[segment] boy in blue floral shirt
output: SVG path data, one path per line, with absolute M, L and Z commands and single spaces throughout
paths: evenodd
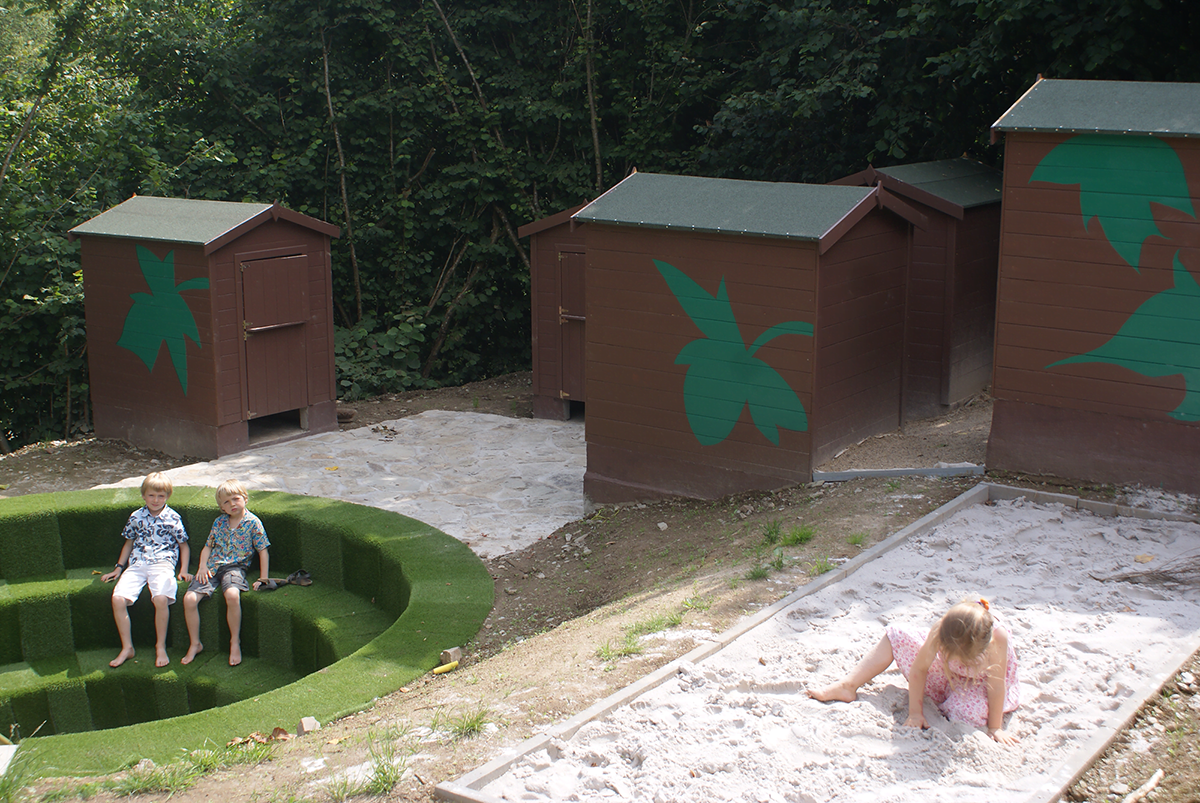
M 166 505 L 173 490 L 172 482 L 164 474 L 156 472 L 148 475 L 142 483 L 141 492 L 145 505 L 131 514 L 122 534 L 126 540 L 113 571 L 100 577 L 104 583 L 119 578 L 112 595 L 113 613 L 121 643 L 121 651 L 109 664 L 115 668 L 134 656 L 128 605 L 134 603 L 144 587 L 149 587 L 155 611 L 156 651 L 156 667 L 164 667 L 170 662 L 165 649 L 170 604 L 176 600 L 177 580 L 188 580 L 187 569 L 190 555 L 187 534 L 179 514 Z
M 213 594 L 216 584 L 220 586 L 227 605 L 227 622 L 231 633 L 229 666 L 241 664 L 240 631 L 241 622 L 240 593 L 250 589 L 245 576 L 255 551 L 259 556 L 260 579 L 252 583 L 255 590 L 268 578 L 269 560 L 267 550 L 270 545 L 260 519 L 246 509 L 248 493 L 243 484 L 235 480 L 227 480 L 217 488 L 216 499 L 222 512 L 213 523 L 208 539 L 200 554 L 198 570 L 184 596 L 184 610 L 190 642 L 189 648 L 181 663 L 189 665 L 204 648 L 200 640 L 198 603 Z

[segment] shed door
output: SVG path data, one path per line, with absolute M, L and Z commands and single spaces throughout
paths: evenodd
M 251 419 L 276 413 L 308 407 L 308 386 L 306 349 L 308 306 L 307 255 L 297 255 L 245 261 L 241 266 L 247 399 L 247 418 Z
M 559 301 L 561 345 L 560 356 L 561 398 L 573 401 L 585 401 L 585 269 L 586 255 L 580 252 L 559 251 Z

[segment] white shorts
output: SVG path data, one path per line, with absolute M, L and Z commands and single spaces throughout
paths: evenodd
M 131 565 L 122 572 L 113 591 L 113 595 L 125 598 L 130 603 L 135 602 L 144 587 L 149 586 L 151 597 L 166 596 L 172 604 L 176 600 L 177 584 L 174 564 L 163 562 Z

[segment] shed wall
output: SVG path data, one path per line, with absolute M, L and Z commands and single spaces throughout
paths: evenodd
M 818 298 L 817 345 L 812 465 L 819 465 L 843 448 L 871 436 L 899 427 L 905 331 L 905 290 L 909 245 L 909 226 L 903 220 L 876 209 L 821 258 Z
M 957 405 L 985 389 L 991 381 L 992 369 L 1001 218 L 1001 204 L 992 204 L 965 210 L 963 221 L 957 223 L 955 242 L 956 254 L 953 261 L 954 274 L 949 345 L 941 405 Z
M 928 229 L 914 229 L 909 279 L 905 347 L 906 378 L 904 392 L 904 419 L 916 419 L 933 416 L 942 412 L 946 359 L 951 340 L 949 321 L 951 311 L 949 294 L 953 293 L 953 274 L 956 249 L 957 219 L 909 199 L 909 203 L 929 219 Z
M 531 294 L 534 415 L 539 418 L 566 419 L 569 413 L 569 400 L 564 400 L 560 393 L 564 387 L 563 367 L 565 358 L 562 327 L 560 316 L 564 262 L 560 256 L 565 253 L 582 254 L 586 251 L 585 226 L 577 226 L 573 232 L 569 221 L 534 234 L 530 237 L 531 265 Z
M 89 382 L 97 437 L 120 438 L 179 454 L 203 454 L 207 431 L 217 411 L 216 358 L 213 349 L 213 287 L 184 290 L 179 294 L 195 321 L 199 342 L 183 337 L 186 360 L 186 391 L 178 376 L 165 341 L 159 343 L 150 371 L 137 353 L 119 344 L 134 306 L 134 295 L 149 296 L 150 290 L 139 263 L 136 240 L 84 236 L 81 240 L 81 263 L 84 267 L 85 316 L 88 330 Z M 209 260 L 200 247 L 146 242 L 140 244 L 161 261 L 172 255 L 175 285 L 209 276 Z
M 592 223 L 587 226 L 587 469 L 584 492 L 597 503 L 674 495 L 710 498 L 755 488 L 772 488 L 810 479 L 810 433 L 779 428 L 777 446 L 754 423 L 743 398 L 726 408 L 738 416 L 727 436 L 716 443 L 702 443 L 689 418 L 684 392 L 689 365 L 675 364 L 682 348 L 705 338 L 653 262 L 666 261 L 716 297 L 723 281 L 738 331 L 746 347 L 771 327 L 789 321 L 813 322 L 815 316 L 817 251 L 815 243 L 612 227 Z M 813 338 L 787 333 L 767 342 L 753 354 L 785 381 L 808 412 L 812 408 Z M 745 382 L 728 382 L 747 394 Z
M 1199 294 L 1190 290 L 1200 272 L 1196 223 L 1191 214 L 1116 191 L 1129 185 L 1123 166 L 1139 166 L 1134 138 L 1108 137 L 1088 166 L 1088 218 L 1084 216 L 1079 185 L 1031 180 L 1034 170 L 1066 136 L 1009 133 L 1006 146 L 1005 203 L 998 296 L 993 393 L 996 399 L 988 453 L 988 468 L 1043 473 L 1103 482 L 1140 482 L 1200 493 L 1200 419 L 1196 380 L 1200 377 Z M 1178 157 L 1178 166 L 1166 159 L 1162 176 L 1134 167 L 1137 187 L 1163 186 L 1173 172 L 1183 171 L 1194 210 L 1200 203 L 1200 143 L 1185 139 L 1163 139 Z M 1135 266 L 1122 256 L 1146 229 L 1129 230 L 1128 223 L 1149 210 L 1159 233 L 1144 242 Z

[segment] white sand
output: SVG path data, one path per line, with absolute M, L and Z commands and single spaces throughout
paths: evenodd
M 969 507 L 939 527 L 917 535 L 840 582 L 804 597 L 701 663 L 685 666 L 679 675 L 607 717 L 584 726 L 572 739 L 528 756 L 481 791 L 504 800 L 539 801 L 827 801 L 1023 801 L 1041 787 L 1067 781 L 1052 777 L 1089 737 L 1114 726 L 1114 711 L 1163 675 L 1179 649 L 1200 647 L 1200 595 L 1092 579 L 1152 566 L 1200 548 L 1200 525 L 1102 517 L 1064 507 L 1019 501 Z M 1007 724 L 1022 740 L 1016 747 L 1003 747 L 972 727 L 946 721 L 927 700 L 928 732 L 906 728 L 907 684 L 894 668 L 863 688 L 855 704 L 822 704 L 805 697 L 804 688 L 828 683 L 848 671 L 881 636 L 886 622 L 928 627 L 955 601 L 984 594 L 1014 638 L 1020 658 L 1022 705 Z

